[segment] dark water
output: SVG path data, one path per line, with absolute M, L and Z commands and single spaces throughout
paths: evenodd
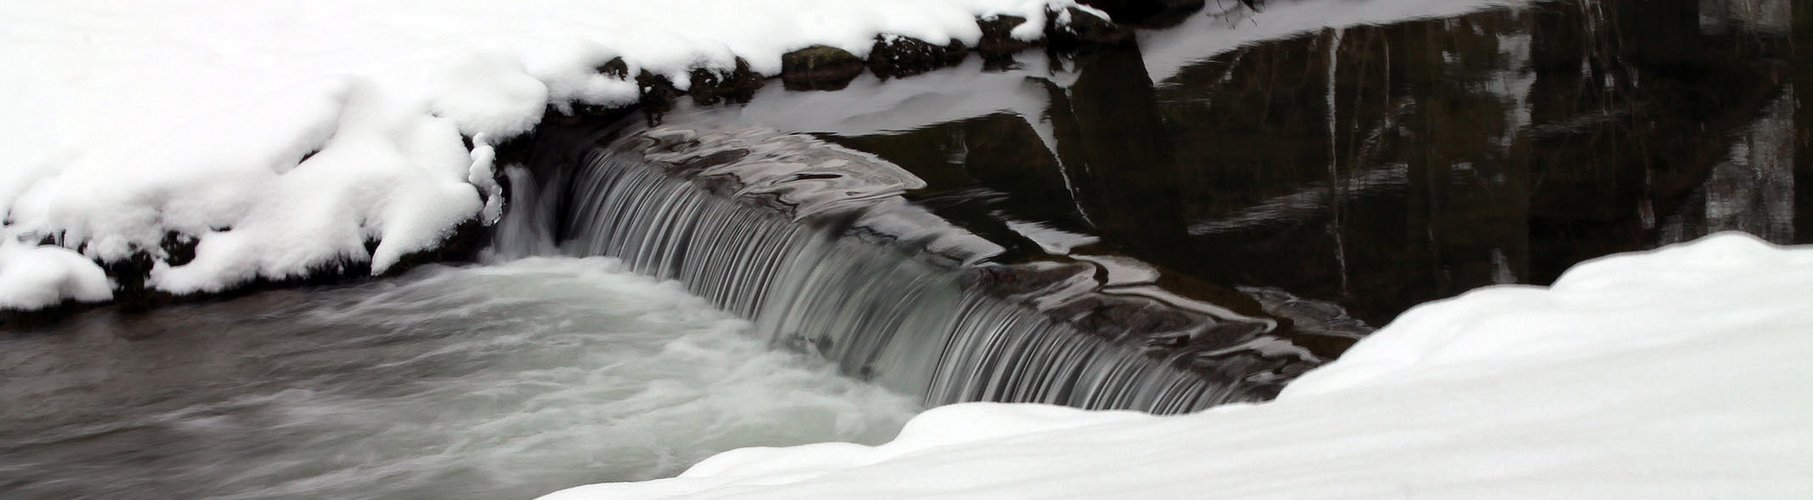
M 858 91 L 889 97 L 885 103 L 856 103 L 850 95 L 790 93 L 737 108 L 683 110 L 668 121 L 735 121 L 817 133 L 897 162 L 931 183 L 912 197 L 986 235 L 1006 220 L 1099 237 L 1106 247 L 1181 273 L 1229 286 L 1270 288 L 1337 303 L 1376 327 L 1413 305 L 1493 283 L 1549 283 L 1575 262 L 1612 253 L 1646 249 L 1722 230 L 1742 230 L 1779 243 L 1813 243 L 1813 172 L 1807 153 L 1809 58 L 1795 55 L 1789 1 L 1684 0 L 1547 2 L 1434 19 L 1351 25 L 1394 15 L 1406 2 L 1310 1 L 1272 1 L 1256 12 L 1232 1 L 1194 15 L 1182 26 L 1142 35 L 1141 45 L 1061 57 L 1023 57 L 1014 68 L 990 72 L 981 65 L 894 82 L 858 81 Z M 1427 16 L 1428 8 L 1403 8 L 1402 17 Z

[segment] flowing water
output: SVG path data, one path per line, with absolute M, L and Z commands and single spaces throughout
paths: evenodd
M 1131 409 L 1171 414 L 1265 397 L 1243 379 L 1206 377 L 1085 333 L 1064 318 L 989 292 L 976 283 L 977 262 L 991 258 L 1001 247 L 908 204 L 898 195 L 920 186 L 918 179 L 878 160 L 808 138 L 754 130 L 715 132 L 659 128 L 630 135 L 608 148 L 546 130 L 537 150 L 579 149 L 577 163 L 562 159 L 534 165 L 545 176 L 571 179 L 540 183 L 525 169 L 511 170 L 513 196 L 537 209 L 516 212 L 500 226 L 500 253 L 560 250 L 572 255 L 607 255 L 624 259 L 633 271 L 686 283 L 693 292 L 755 323 L 754 333 L 776 346 L 812 353 L 836 362 L 844 373 L 922 398 L 929 405 L 974 401 L 1041 402 L 1096 409 Z M 1059 292 L 1034 291 L 1030 302 L 1059 302 Z M 524 236 L 545 237 L 545 243 L 522 244 Z M 1276 380 L 1269 371 L 1238 375 Z
M 598 259 L 527 259 L 494 266 L 422 269 L 391 281 L 344 287 L 266 292 L 232 301 L 176 307 L 144 315 L 87 314 L 48 333 L 0 336 L 0 401 L 0 498 L 527 498 L 577 484 L 672 476 L 705 456 L 737 447 L 800 444 L 830 440 L 885 442 L 917 409 L 916 401 L 842 376 L 818 359 L 769 348 L 746 333 L 750 325 L 688 294 L 678 285 L 627 273 L 617 261 Z
M 1274 0 L 1214 3 L 1167 29 L 1141 32 L 1136 46 L 982 61 L 905 79 L 861 78 L 838 92 L 792 92 L 772 84 L 744 105 L 687 106 L 633 120 L 660 124 L 549 124 L 510 176 L 514 199 L 483 265 L 431 266 L 373 283 L 267 291 L 131 314 L 101 307 L 56 323 L 0 332 L 0 498 L 521 498 L 583 483 L 666 477 L 719 450 L 836 440 L 882 442 L 923 406 L 980 399 L 1173 412 L 1263 397 L 1413 305 L 1493 283 L 1545 283 L 1579 260 L 1739 229 L 1781 243 L 1813 243 L 1813 115 L 1803 101 L 1813 94 L 1813 9 L 1783 0 L 1508 1 Z M 686 137 L 651 148 L 626 137 Z

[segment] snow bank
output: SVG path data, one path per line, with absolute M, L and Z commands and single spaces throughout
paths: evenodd
M 231 0 L 57 1 L 0 0 L 0 63 L 0 162 L 0 209 L 5 216 L 0 257 L 0 309 L 49 306 L 63 299 L 107 300 L 112 290 L 94 285 L 101 268 L 67 258 L 74 249 L 87 261 L 114 262 L 143 252 L 158 260 L 148 285 L 175 294 L 223 290 L 258 278 L 281 279 L 363 263 L 382 274 L 406 254 L 436 247 L 464 221 L 494 219 L 499 208 L 490 144 L 534 127 L 548 105 L 623 105 L 639 97 L 636 83 L 600 74 L 600 65 L 621 56 L 633 75 L 645 69 L 687 87 L 691 69 L 732 69 L 739 57 L 764 76 L 779 73 L 783 53 L 815 45 L 834 46 L 864 57 L 878 34 L 902 35 L 939 43 L 979 41 L 978 16 L 1013 15 L 1030 19 L 1011 35 L 1025 39 L 1041 37 L 1047 10 L 1074 7 L 1070 0 L 561 0 L 493 1 Z M 194 261 L 174 260 L 163 244 L 169 238 L 198 238 Z M 65 252 L 37 246 L 46 239 Z
M 101 269 L 78 253 L 57 246 L 31 246 L 0 238 L 0 309 L 32 310 L 55 305 L 68 298 L 83 301 L 103 301 L 112 297 L 111 283 Z
M 919 416 L 891 443 L 875 447 L 830 443 L 778 449 L 744 449 L 717 455 L 675 479 L 573 488 L 543 498 L 557 500 L 604 498 L 1808 498 L 1813 487 L 1813 366 L 1813 248 L 1780 249 L 1743 234 L 1727 233 L 1653 252 L 1610 257 L 1578 265 L 1551 287 L 1491 287 L 1413 309 L 1330 365 L 1304 376 L 1275 401 L 1171 417 L 1026 405 L 968 404 L 933 409 Z

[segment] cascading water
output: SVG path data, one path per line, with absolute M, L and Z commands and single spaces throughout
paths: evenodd
M 801 136 L 764 131 L 704 132 L 658 129 L 641 131 L 607 145 L 569 137 L 540 141 L 581 145 L 577 155 L 547 154 L 560 145 L 537 145 L 541 158 L 509 172 L 516 204 L 499 229 L 495 251 L 505 256 L 557 249 L 568 254 L 616 256 L 637 272 L 682 282 L 695 293 L 754 322 L 754 332 L 781 346 L 816 353 L 836 363 L 843 373 L 922 397 L 927 405 L 972 401 L 1041 402 L 1095 409 L 1135 409 L 1159 413 L 1187 412 L 1232 401 L 1264 399 L 1275 392 L 1278 363 L 1233 362 L 1249 376 L 1209 376 L 1065 321 L 1080 302 L 1103 311 L 1130 301 L 1145 309 L 1156 309 L 1136 286 L 1117 294 L 1077 292 L 1070 266 L 1041 262 L 1011 268 L 988 263 L 1002 248 L 905 201 L 900 194 L 923 185 L 918 178 L 878 158 Z M 1297 364 L 1321 361 L 1305 353 L 1285 352 Z M 1192 339 L 1210 329 L 1198 322 L 1181 334 Z

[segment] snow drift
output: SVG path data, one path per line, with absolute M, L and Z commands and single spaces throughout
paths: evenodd
M 536 126 L 548 106 L 620 106 L 638 99 L 638 85 L 600 72 L 599 67 L 621 57 L 632 76 L 646 70 L 687 89 L 692 70 L 729 71 L 741 58 L 757 74 L 775 75 L 786 52 L 822 44 L 865 56 L 878 35 L 901 35 L 931 42 L 975 44 L 982 34 L 975 19 L 1006 14 L 1029 19 L 1010 35 L 1024 40 L 1042 36 L 1047 13 L 1076 7 L 1070 0 L 677 0 L 648 3 L 624 0 L 438 1 L 279 0 L 247 3 L 227 0 L 59 1 L 0 0 L 0 59 L 6 67 L 0 77 L 0 207 L 0 310 L 42 308 L 66 300 L 103 301 L 114 292 L 99 264 L 150 256 L 149 288 L 173 294 L 220 291 L 257 279 L 279 280 L 367 265 L 374 274 L 384 273 L 406 255 L 435 248 L 462 222 L 494 220 L 501 205 L 494 177 L 492 144 Z M 173 250 L 193 243 L 193 260 Z
M 1129 412 L 1088 412 L 1061 407 L 974 403 L 935 408 L 912 420 L 893 442 L 874 447 L 843 443 L 735 450 L 707 459 L 675 479 L 578 487 L 549 495 L 548 500 L 655 498 L 1807 498 L 1813 491 L 1813 376 L 1813 248 L 1778 248 L 1743 234 L 1725 233 L 1652 252 L 1615 256 L 1580 264 L 1550 287 L 1494 286 L 1414 308 L 1352 349 L 1342 358 L 1297 380 L 1273 403 L 1221 407 L 1193 415 L 1158 417 Z

